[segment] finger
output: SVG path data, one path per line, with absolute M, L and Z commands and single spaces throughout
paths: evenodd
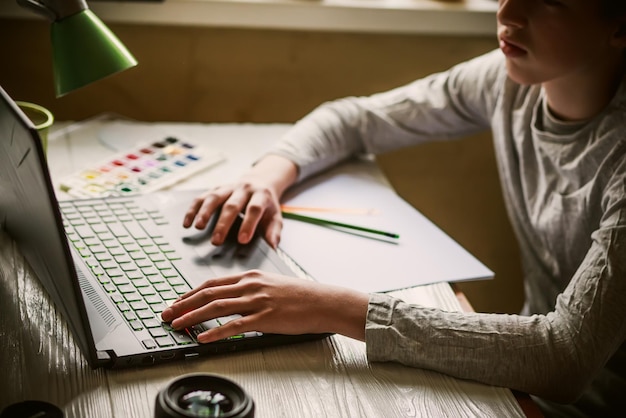
M 183 226 L 186 228 L 190 227 L 196 219 L 196 228 L 199 229 L 205 229 L 204 228 L 215 208 L 219 207 L 220 197 L 216 190 L 202 194 L 194 199 L 184 216 L 183 221 Z
M 258 320 L 258 315 L 248 315 L 232 320 L 225 324 L 215 328 L 205 331 L 197 336 L 198 343 L 208 343 L 224 339 L 236 335 L 242 334 L 246 332 L 258 331 L 259 324 L 257 324 Z
M 278 244 L 280 233 L 282 229 L 282 218 L 280 214 L 279 205 L 271 192 L 267 190 L 260 190 L 253 194 L 246 209 L 246 216 L 239 235 L 239 241 L 243 243 L 249 242 L 252 238 L 256 230 L 260 227 L 265 231 L 264 237 L 275 249 Z
M 181 329 L 192 326 L 211 319 L 229 316 L 240 313 L 245 307 L 248 302 L 248 298 L 238 298 L 232 297 L 228 298 L 220 297 L 208 303 L 201 303 L 196 309 L 190 310 L 171 322 L 171 326 L 175 329 Z M 191 301 L 192 299 L 187 299 Z
M 270 246 L 275 249 L 277 248 L 280 241 L 281 234 L 283 227 L 282 216 L 278 213 L 272 217 L 265 228 L 265 233 L 264 237 Z
M 187 312 L 196 309 L 211 300 L 220 297 L 233 297 L 234 293 L 228 293 L 228 289 L 223 288 L 234 285 L 240 281 L 241 277 L 237 276 L 225 276 L 225 277 L 210 279 L 206 281 L 201 285 L 191 290 L 180 296 L 167 308 L 162 312 L 161 317 L 163 321 L 170 322 L 174 319 L 183 315 Z M 202 291 L 205 295 L 198 296 Z M 210 296 L 212 291 L 215 296 Z M 204 302 L 201 301 L 203 297 Z
M 226 239 L 230 230 L 238 217 L 245 207 L 249 198 L 249 194 L 244 191 L 236 191 L 222 204 L 220 216 L 215 225 L 212 236 L 211 241 L 214 245 L 222 245 Z
M 199 210 L 202 205 L 206 195 L 202 195 L 193 199 L 192 203 L 184 215 L 183 224 L 184 227 L 187 228 L 191 226 L 195 217 Z
M 212 217 L 228 197 L 230 190 L 223 188 L 208 193 L 205 197 L 195 217 L 195 228 L 201 230 L 205 229 Z
M 252 239 L 259 224 L 266 212 L 268 205 L 267 199 L 263 197 L 263 193 L 254 193 L 251 197 L 246 207 L 245 214 L 238 235 L 238 242 L 244 244 L 248 243 Z

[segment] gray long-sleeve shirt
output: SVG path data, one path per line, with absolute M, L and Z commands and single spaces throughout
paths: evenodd
M 607 416 L 626 409 L 626 115 L 626 82 L 622 86 L 604 112 L 585 122 L 565 123 L 550 115 L 541 86 L 520 86 L 507 77 L 504 58 L 498 50 L 391 91 L 367 97 L 352 97 L 323 104 L 295 125 L 273 150 L 298 164 L 300 181 L 349 157 L 365 153 L 380 153 L 433 140 L 448 140 L 491 128 L 506 208 L 520 245 L 525 282 L 526 302 L 521 315 L 455 313 L 408 304 L 385 294 L 371 294 L 366 325 L 367 356 L 372 361 L 395 361 L 481 382 L 516 389 L 538 395 L 545 410 L 570 416 Z M 549 401 L 576 403 L 565 407 Z

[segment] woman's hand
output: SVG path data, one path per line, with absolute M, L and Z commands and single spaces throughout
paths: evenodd
M 211 241 L 214 245 L 220 245 L 224 243 L 229 231 L 240 213 L 245 213 L 238 232 L 237 241 L 243 244 L 249 243 L 258 227 L 264 232 L 264 238 L 275 249 L 278 245 L 282 228 L 282 218 L 279 199 L 289 185 L 293 183 L 297 177 L 297 168 L 294 163 L 282 157 L 270 155 L 261 160 L 245 175 L 238 182 L 228 185 L 219 186 L 197 197 L 192 203 L 184 217 L 183 226 L 187 228 L 194 226 L 198 229 L 206 228 L 212 215 L 219 210 L 219 217 L 213 226 Z
M 365 326 L 369 296 L 363 293 L 335 286 L 326 285 L 311 281 L 253 270 L 231 276 L 207 280 L 205 283 L 185 294 L 162 313 L 162 320 L 171 324 L 175 329 L 182 329 L 210 319 L 236 314 L 242 316 L 221 326 L 204 332 L 198 336 L 198 341 L 204 343 L 218 340 L 249 331 L 284 334 L 329 333 L 337 333 L 364 340 Z

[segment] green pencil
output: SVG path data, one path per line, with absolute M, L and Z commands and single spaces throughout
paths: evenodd
M 355 225 L 338 222 L 330 220 L 307 216 L 298 214 L 292 212 L 282 211 L 283 217 L 287 219 L 292 219 L 310 223 L 324 226 L 327 225 L 335 226 L 375 234 L 381 235 L 392 238 L 399 238 L 399 234 L 363 227 Z

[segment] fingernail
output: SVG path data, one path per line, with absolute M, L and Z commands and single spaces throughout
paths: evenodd
M 162 311 L 161 316 L 163 321 L 168 322 L 173 316 L 173 314 L 172 309 L 168 308 L 166 308 L 166 309 Z
M 239 241 L 243 243 L 247 243 L 249 237 L 247 233 L 241 233 L 239 239 Z

